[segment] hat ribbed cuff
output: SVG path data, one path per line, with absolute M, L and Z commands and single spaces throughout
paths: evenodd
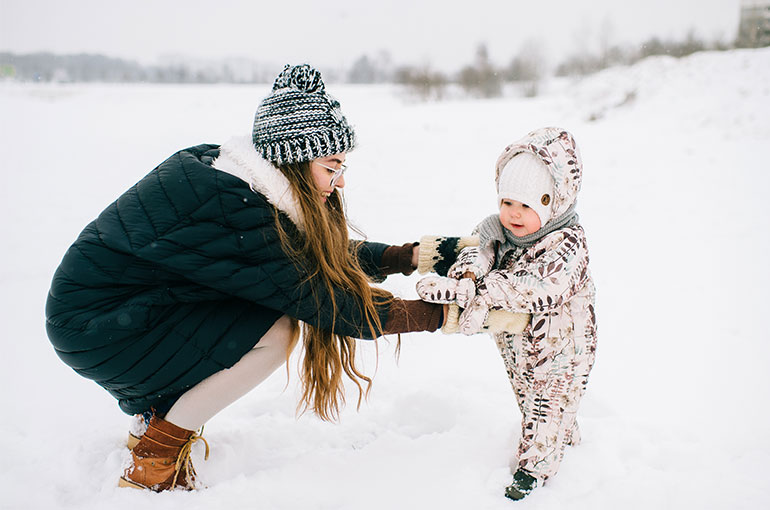
M 349 151 L 354 147 L 355 141 L 352 135 L 345 134 L 341 135 L 335 131 L 304 135 L 298 138 L 259 144 L 255 142 L 255 146 L 265 159 L 274 162 L 278 165 L 282 165 L 314 160 L 318 158 Z

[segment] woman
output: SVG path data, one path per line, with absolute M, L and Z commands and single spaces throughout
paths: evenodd
M 355 368 L 355 338 L 367 339 L 410 331 L 436 331 L 443 321 L 443 307 L 418 301 L 403 301 L 369 284 L 395 272 L 411 273 L 416 265 L 417 245 L 389 246 L 377 243 L 350 241 L 340 191 L 345 186 L 345 156 L 355 143 L 353 130 L 341 112 L 339 103 L 327 94 L 319 72 L 307 65 L 284 68 L 257 110 L 251 138 L 233 139 L 220 146 L 202 145 L 177 152 L 126 192 L 89 224 L 67 252 L 54 277 L 46 307 L 48 335 L 61 359 L 83 376 L 95 381 L 116 397 L 123 412 L 150 416 L 148 427 L 132 450 L 133 463 L 124 473 L 119 485 L 160 491 L 177 487 L 194 488 L 194 471 L 189 459 L 190 446 L 201 437 L 195 433 L 208 419 L 256 386 L 287 359 L 302 328 L 305 353 L 300 377 L 304 388 L 300 402 L 324 419 L 335 419 L 344 400 L 342 378 L 344 373 L 358 385 L 359 401 L 372 382 Z

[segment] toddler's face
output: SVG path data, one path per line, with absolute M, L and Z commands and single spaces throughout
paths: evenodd
M 516 236 L 521 237 L 535 232 L 540 229 L 541 225 L 540 219 L 537 213 L 528 206 L 518 201 L 507 199 L 503 199 L 500 208 L 500 220 L 502 225 Z

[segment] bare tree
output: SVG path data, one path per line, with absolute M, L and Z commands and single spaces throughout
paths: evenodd
M 530 39 L 521 46 L 518 52 L 511 61 L 505 73 L 506 80 L 518 83 L 523 86 L 524 94 L 528 97 L 533 97 L 537 95 L 540 82 L 545 73 L 546 67 L 546 61 L 544 55 L 542 42 L 534 39 Z
M 363 55 L 354 62 L 348 74 L 347 81 L 351 83 L 368 84 L 376 82 L 376 70 L 366 55 Z
M 458 75 L 457 79 L 462 88 L 469 94 L 484 98 L 499 97 L 502 93 L 502 76 L 494 67 L 490 61 L 487 48 L 485 44 L 480 44 L 477 48 L 474 63 L 463 68 Z
M 439 99 L 443 98 L 448 80 L 443 73 L 431 70 L 429 66 L 427 65 L 421 67 L 402 67 L 397 69 L 394 75 L 396 82 L 402 85 L 411 93 L 423 100 L 427 100 L 432 98 Z

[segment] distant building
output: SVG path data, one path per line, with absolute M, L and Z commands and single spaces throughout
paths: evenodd
M 737 40 L 736 42 L 738 47 L 762 47 L 770 45 L 770 1 L 748 0 L 741 1 L 741 13 Z

